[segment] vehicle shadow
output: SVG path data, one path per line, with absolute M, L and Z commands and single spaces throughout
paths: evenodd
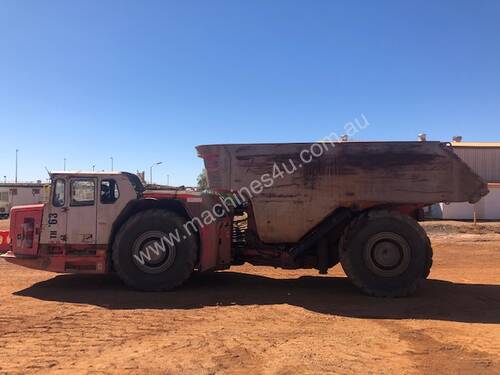
M 37 283 L 13 294 L 43 300 L 94 305 L 110 309 L 194 309 L 206 306 L 255 305 L 269 305 L 286 304 L 300 307 L 317 313 L 360 318 L 391 319 L 424 319 L 463 322 L 500 324 L 500 285 L 478 284 L 467 284 L 436 280 L 427 280 L 413 297 L 392 299 L 368 297 L 359 293 L 345 277 L 304 276 L 292 279 L 277 279 L 256 275 L 232 272 L 216 272 L 206 275 L 197 275 L 180 288 L 174 291 L 159 293 L 151 293 L 139 292 L 128 289 L 115 276 L 87 275 L 60 275 L 48 280 Z

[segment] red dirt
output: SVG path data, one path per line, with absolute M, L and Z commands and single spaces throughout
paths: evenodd
M 320 276 L 313 271 L 287 271 L 247 266 L 236 267 L 230 271 L 195 277 L 182 288 L 169 293 L 142 293 L 128 290 L 115 277 L 59 275 L 25 269 L 0 261 L 0 373 L 113 373 L 186 374 L 253 373 L 257 374 L 320 373 L 439 373 L 450 374 L 463 373 L 500 374 L 500 235 L 446 234 L 435 233 L 432 237 L 435 253 L 435 263 L 430 278 L 414 297 L 399 299 L 379 299 L 361 295 L 351 286 L 338 266 L 329 276 Z

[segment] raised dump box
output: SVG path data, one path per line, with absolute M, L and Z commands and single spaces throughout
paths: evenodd
M 226 144 L 197 146 L 198 153 L 204 160 L 210 188 L 220 192 L 237 192 L 251 200 L 259 238 L 266 243 L 295 243 L 338 208 L 343 207 L 361 210 L 376 206 L 403 205 L 416 208 L 438 202 L 476 202 L 488 192 L 487 185 L 460 159 L 456 156 L 449 145 L 441 142 L 345 142 L 333 143 L 318 143 L 256 144 Z

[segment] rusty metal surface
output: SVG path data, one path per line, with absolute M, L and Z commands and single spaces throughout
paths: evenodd
M 295 243 L 337 207 L 352 207 L 365 208 L 382 204 L 429 204 L 439 202 L 475 202 L 488 192 L 485 182 L 479 177 L 444 144 L 437 142 L 344 142 L 320 144 L 324 149 L 322 155 L 306 163 L 300 156 L 303 150 L 314 150 L 317 155 L 320 149 L 311 143 L 279 144 L 236 144 L 197 146 L 198 154 L 204 159 L 210 188 L 219 191 L 240 192 L 251 200 L 255 216 L 258 233 L 262 241 L 269 243 Z M 276 173 L 277 168 L 284 172 L 282 176 Z M 260 181 L 261 189 L 251 189 L 260 185 L 254 181 Z

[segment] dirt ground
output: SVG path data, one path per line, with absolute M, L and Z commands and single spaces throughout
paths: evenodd
M 464 374 L 500 374 L 500 237 L 494 224 L 483 230 L 469 229 L 470 225 L 445 224 L 425 223 L 434 245 L 435 262 L 431 276 L 415 296 L 401 299 L 380 299 L 364 296 L 351 286 L 338 266 L 327 276 L 319 276 L 315 271 L 287 271 L 247 266 L 236 267 L 230 271 L 195 277 L 179 290 L 166 293 L 141 293 L 128 290 L 115 277 L 58 275 L 16 267 L 0 260 L 0 373 L 75 373 L 221 374 L 320 374 L 324 373 L 403 374 L 425 373 Z

